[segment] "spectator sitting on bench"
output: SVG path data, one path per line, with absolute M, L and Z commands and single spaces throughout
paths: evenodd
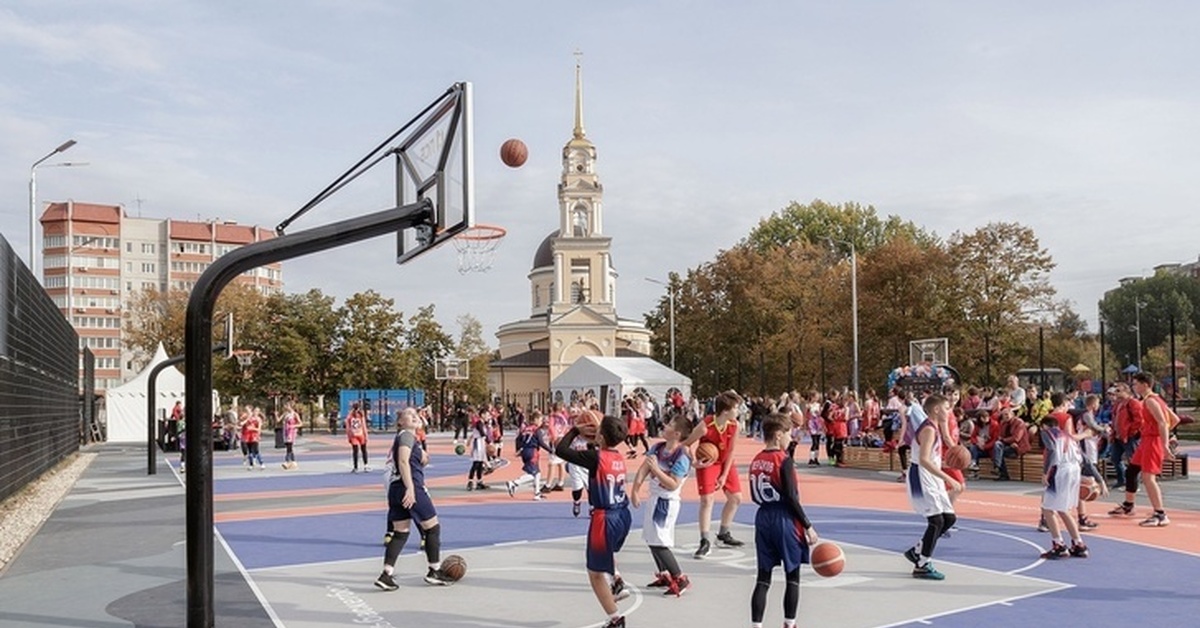
M 993 454 L 992 458 L 996 473 L 995 481 L 1007 481 L 1011 479 L 1008 473 L 1006 462 L 1006 458 L 1017 458 L 1028 452 L 1030 448 L 1030 441 L 1028 429 L 1023 420 L 1016 416 L 1010 407 L 1003 407 L 1000 412 L 1000 432 L 999 437 L 993 449 Z

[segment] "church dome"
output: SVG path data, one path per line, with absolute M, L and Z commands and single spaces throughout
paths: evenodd
M 553 240 L 559 236 L 559 230 L 555 230 L 546 237 L 536 250 L 532 266 L 532 271 L 544 267 L 550 267 L 554 265 L 553 250 Z

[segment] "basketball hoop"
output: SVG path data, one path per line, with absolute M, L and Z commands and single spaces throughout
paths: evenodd
M 453 244 L 457 252 L 458 258 L 458 271 L 463 274 L 470 272 L 486 272 L 491 268 L 495 252 L 507 232 L 504 228 L 490 225 L 478 224 L 464 230 L 452 239 Z
M 254 357 L 254 351 L 250 350 L 237 350 L 232 352 L 233 357 L 236 359 L 240 367 L 244 368 L 248 367 L 252 364 Z

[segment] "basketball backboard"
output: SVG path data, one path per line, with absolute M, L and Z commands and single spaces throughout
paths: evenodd
M 948 338 L 934 338 L 910 341 L 910 353 L 909 364 L 930 363 L 940 365 L 949 365 Z
M 440 358 L 435 361 L 435 379 L 440 380 L 465 380 L 469 378 L 469 360 L 460 358 Z
M 396 202 L 398 207 L 428 198 L 433 203 L 434 213 L 431 223 L 403 230 L 398 234 L 397 263 L 402 264 L 450 239 L 474 225 L 473 144 L 473 105 L 472 86 L 468 81 L 454 85 L 404 127 L 410 130 L 391 146 L 396 176 Z

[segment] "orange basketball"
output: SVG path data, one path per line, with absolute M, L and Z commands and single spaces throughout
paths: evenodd
M 817 574 L 823 577 L 833 577 L 838 575 L 842 572 L 845 565 L 844 554 L 838 545 L 829 541 L 823 541 L 812 548 L 810 558 L 813 569 Z
M 953 469 L 964 470 L 969 467 L 971 460 L 970 451 L 965 446 L 959 445 L 954 445 L 947 450 L 943 456 L 943 466 Z
M 467 563 L 460 555 L 449 555 L 441 563 L 440 569 L 445 577 L 452 582 L 457 582 L 465 575 L 467 568 Z
M 581 435 L 590 438 L 594 438 L 601 424 L 603 417 L 600 413 L 592 410 L 585 410 L 575 417 L 575 424 Z
M 526 162 L 528 155 L 528 151 L 526 146 L 520 139 L 509 139 L 502 144 L 500 151 L 500 156 L 503 163 L 508 166 L 514 168 L 520 167 Z
M 1081 477 L 1079 497 L 1080 501 L 1094 501 L 1100 496 L 1101 490 L 1092 477 Z
M 719 449 L 714 443 L 708 442 L 701 442 L 696 450 L 697 462 L 709 463 L 716 462 L 719 455 Z

